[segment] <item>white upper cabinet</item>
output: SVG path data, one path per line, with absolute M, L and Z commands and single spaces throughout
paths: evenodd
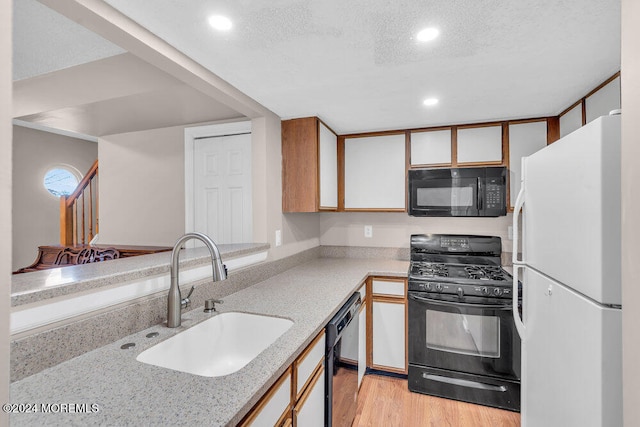
M 516 198 L 520 189 L 521 167 L 521 158 L 532 154 L 547 146 L 547 125 L 546 121 L 535 122 L 509 125 L 509 171 L 510 193 L 510 206 L 514 206 Z
M 459 128 L 457 132 L 457 163 L 473 163 L 502 162 L 502 127 L 498 125 L 496 126 L 491 126 L 472 128 Z
M 337 208 L 338 204 L 338 169 L 337 146 L 337 136 L 321 122 L 319 124 L 319 167 L 320 183 L 319 187 L 320 191 L 320 208 Z
M 611 110 L 620 109 L 621 103 L 620 81 L 620 77 L 617 77 L 594 93 L 587 98 L 586 99 L 586 121 L 589 123 L 596 118 L 604 115 L 608 115 Z
M 405 172 L 406 168 L 405 159 L 405 134 L 396 134 L 370 137 L 350 138 L 345 138 L 345 209 L 371 209 L 392 210 L 405 209 Z
M 580 103 L 560 117 L 560 136 L 561 138 L 576 130 L 582 126 L 582 104 Z
M 450 164 L 452 160 L 451 153 L 451 129 L 444 130 L 417 132 L 411 132 L 411 165 L 429 165 Z

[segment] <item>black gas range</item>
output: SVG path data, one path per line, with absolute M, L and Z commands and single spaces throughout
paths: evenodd
M 475 297 L 489 299 L 494 303 L 499 303 L 498 300 L 505 304 L 511 304 L 512 276 L 501 268 L 501 238 L 491 236 L 482 236 L 440 235 L 433 234 L 429 235 L 411 235 L 411 259 L 409 271 L 409 291 L 429 292 L 434 294 L 459 296 L 460 301 L 476 301 Z
M 409 389 L 413 391 L 518 411 L 520 404 L 520 339 L 515 328 L 512 312 L 512 276 L 501 268 L 501 238 L 493 236 L 423 234 L 411 236 L 411 256 L 408 285 L 409 313 Z

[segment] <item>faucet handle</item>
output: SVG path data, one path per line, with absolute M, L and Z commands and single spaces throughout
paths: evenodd
M 195 286 L 196 285 L 192 286 L 188 294 L 185 298 L 181 300 L 181 307 L 184 309 L 190 307 L 191 303 L 190 298 L 194 291 L 195 287 Z
M 224 300 L 211 299 L 207 299 L 209 300 L 205 300 L 205 305 L 204 312 L 208 313 L 217 311 L 216 310 L 215 305 L 217 303 L 222 304 Z

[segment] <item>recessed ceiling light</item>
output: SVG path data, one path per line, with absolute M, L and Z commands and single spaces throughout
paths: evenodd
M 430 27 L 422 30 L 418 32 L 416 37 L 418 41 L 425 42 L 433 40 L 438 37 L 440 31 L 436 28 Z
M 221 31 L 229 31 L 232 27 L 232 23 L 230 19 L 225 16 L 219 15 L 211 15 L 208 20 L 209 24 L 215 29 Z
M 426 106 L 433 106 L 437 104 L 438 104 L 439 100 L 436 98 L 428 98 L 424 100 L 423 103 Z

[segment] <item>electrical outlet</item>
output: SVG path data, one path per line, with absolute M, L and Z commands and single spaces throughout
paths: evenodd
M 277 247 L 282 245 L 282 235 L 281 230 L 276 230 L 275 233 L 275 246 Z
M 367 238 L 372 238 L 373 231 L 372 230 L 372 226 L 370 225 L 365 225 L 364 228 L 364 237 Z

